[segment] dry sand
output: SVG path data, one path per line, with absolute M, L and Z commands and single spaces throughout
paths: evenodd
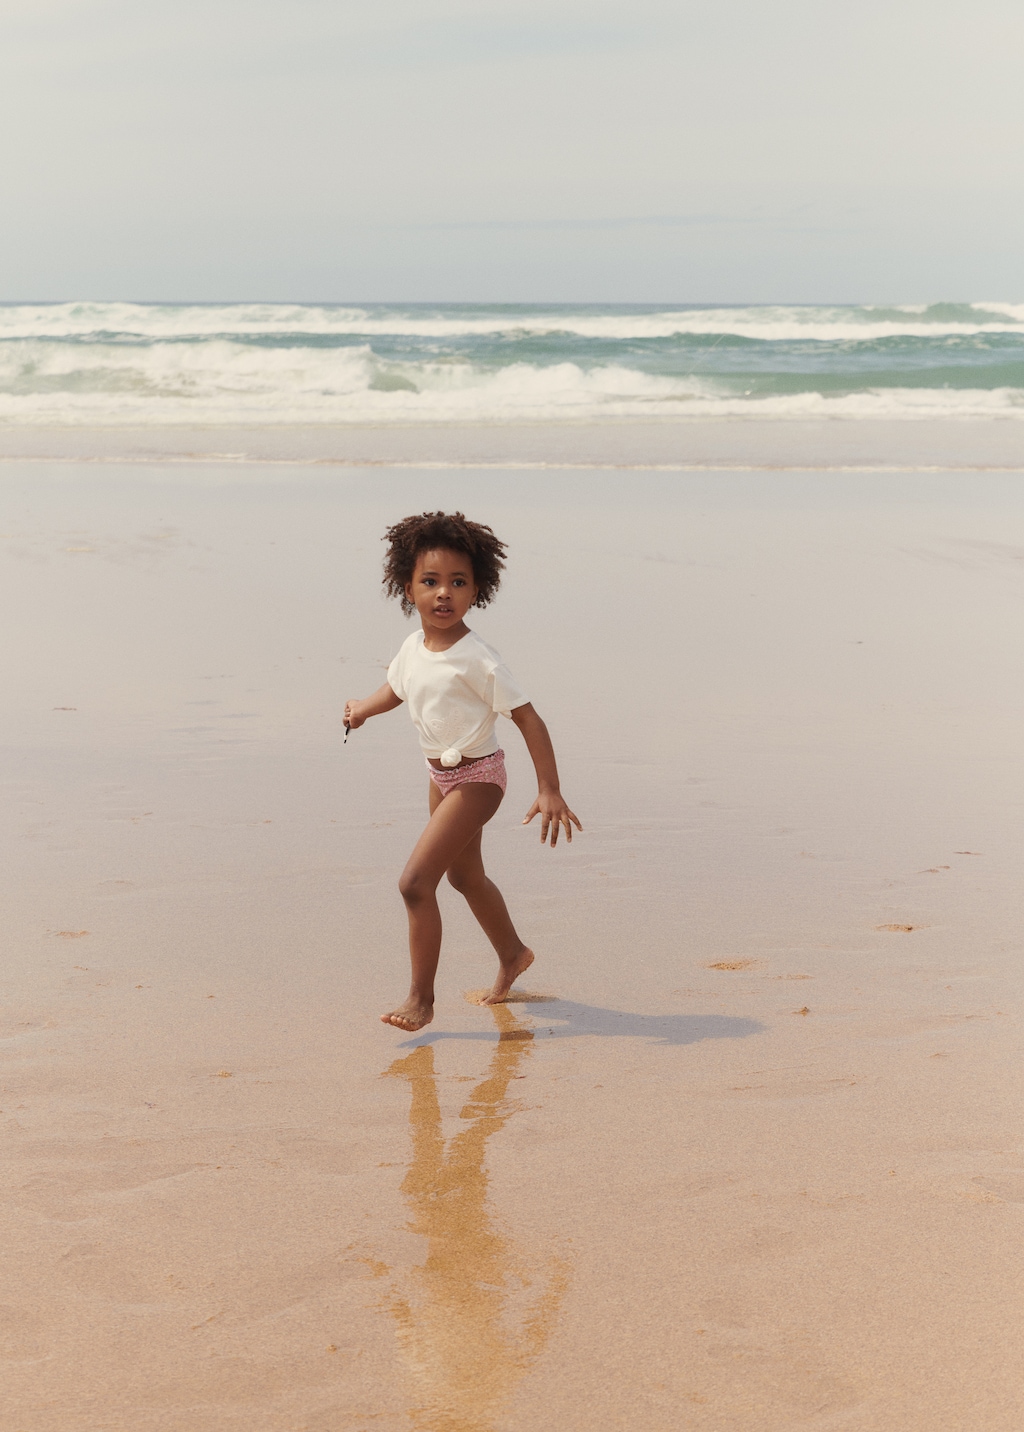
M 1 1047 L 3 1432 L 423 1432 L 678 1431 L 1016 1432 L 1022 1422 L 1021 857 L 1020 625 L 1024 600 L 1024 490 L 1020 474 L 633 473 L 7 463 L 0 474 L 0 589 L 5 614 L 2 831 L 7 911 Z M 408 627 L 377 595 L 382 525 L 411 509 L 460 504 L 512 543 L 507 589 L 475 625 L 499 647 L 549 723 L 584 836 L 552 853 L 518 823 L 532 797 L 528 758 L 507 727 L 511 787 L 485 850 L 538 961 L 526 983 L 541 999 L 481 1010 L 464 997 L 490 980 L 491 957 L 451 891 L 436 1024 L 412 1038 L 378 1023 L 407 978 L 397 874 L 424 816 L 427 780 L 403 711 L 339 741 L 342 700 L 370 690 Z

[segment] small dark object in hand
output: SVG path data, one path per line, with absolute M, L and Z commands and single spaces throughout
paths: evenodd
M 351 728 L 349 723 L 345 723 L 345 736 L 343 742 L 343 744 L 347 743 L 348 736 Z

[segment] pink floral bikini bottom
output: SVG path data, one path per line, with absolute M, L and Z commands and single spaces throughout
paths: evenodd
M 490 755 L 449 770 L 437 770 L 427 762 L 430 777 L 444 796 L 455 788 L 466 783 L 483 783 L 497 785 L 504 794 L 507 784 L 507 776 L 504 761 L 504 752 L 500 749 Z

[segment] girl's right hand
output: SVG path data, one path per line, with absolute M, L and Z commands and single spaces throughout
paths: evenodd
M 345 702 L 344 715 L 344 724 L 353 730 L 358 729 L 368 718 L 360 712 L 363 704 L 360 700 L 349 700 Z

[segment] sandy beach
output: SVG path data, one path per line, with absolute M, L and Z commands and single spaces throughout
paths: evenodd
M 330 422 L 229 425 L 190 422 L 102 425 L 13 424 L 0 427 L 0 461 L 175 462 L 272 463 L 358 467 L 467 468 L 528 469 L 532 468 L 686 470 L 1020 471 L 1024 464 L 1024 425 L 1013 412 L 1002 418 L 953 418 L 928 421 L 764 418 L 752 415 L 730 420 L 693 418 L 564 422 Z
M 1023 429 L 1009 423 L 794 425 L 651 425 L 644 439 L 597 426 L 407 436 L 202 433 L 196 440 L 6 428 L 0 451 L 0 590 L 7 615 L 2 724 L 7 929 L 0 1020 L 4 1405 L 10 1432 L 679 1432 L 1017 1432 L 1024 1410 L 1020 1364 L 1024 1150 L 1021 1146 L 1021 622 L 1024 594 Z M 485 855 L 538 958 L 521 1001 L 486 1010 L 466 1001 L 492 977 L 492 959 L 454 892 L 445 892 L 446 941 L 435 1024 L 411 1037 L 378 1023 L 408 979 L 398 874 L 424 818 L 427 778 L 404 711 L 340 740 L 343 700 L 372 690 L 409 627 L 379 593 L 382 528 L 411 510 L 459 506 L 510 542 L 510 570 L 498 602 L 471 623 L 500 650 L 550 726 L 581 837 L 552 853 L 519 824 L 534 795 L 526 750 L 508 725 L 509 793 L 485 838 Z

